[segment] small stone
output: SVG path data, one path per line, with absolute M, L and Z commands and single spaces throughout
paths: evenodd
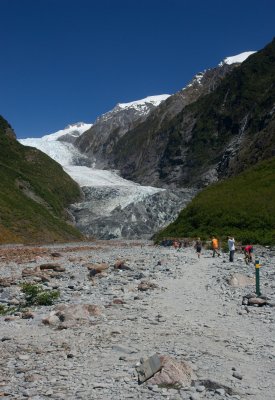
M 18 359 L 24 361 L 29 360 L 30 356 L 26 354 L 22 355 L 20 355 L 19 354 Z
M 1 340 L 2 342 L 11 340 L 11 338 L 6 336 L 2 337 Z
M 200 400 L 200 397 L 198 393 L 192 393 L 190 397 L 190 400 Z
M 214 391 L 222 396 L 226 395 L 225 394 L 225 390 L 223 388 L 219 388 Z
M 243 378 L 242 375 L 237 372 L 234 371 L 232 375 L 234 377 L 240 380 L 244 379 Z
M 20 303 L 20 301 L 15 298 L 14 298 L 10 300 L 9 303 L 11 305 L 19 305 Z

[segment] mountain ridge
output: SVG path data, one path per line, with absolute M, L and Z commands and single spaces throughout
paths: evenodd
M 83 238 L 80 232 L 73 226 L 71 215 L 67 209 L 70 203 L 76 201 L 81 198 L 81 193 L 77 184 L 66 174 L 60 166 L 45 154 L 34 148 L 25 147 L 18 142 L 10 124 L 0 115 L 0 193 L 0 243 L 18 242 L 23 243 L 36 243 L 57 241 L 76 240 Z
M 209 92 L 199 96 L 170 118 L 165 119 L 163 110 L 161 117 L 156 113 L 173 100 L 172 96 L 159 106 L 158 110 L 151 114 L 147 120 L 133 130 L 128 132 L 117 144 L 114 153 L 114 166 L 120 169 L 123 177 L 145 184 L 149 181 L 156 185 L 164 187 L 168 186 L 181 187 L 194 185 L 202 187 L 228 176 L 236 174 L 254 162 L 251 152 L 255 151 L 257 160 L 268 158 L 274 150 L 274 136 L 272 135 L 274 123 L 274 114 L 273 110 L 274 100 L 275 43 L 274 40 L 262 50 L 249 56 L 244 62 L 231 69 L 220 80 L 214 80 L 216 87 L 211 86 L 213 82 L 210 77 L 207 88 Z M 225 69 L 235 66 L 225 64 Z M 211 70 L 212 74 L 220 69 Z

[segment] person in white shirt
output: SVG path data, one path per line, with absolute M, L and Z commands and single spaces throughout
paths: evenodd
M 229 261 L 232 262 L 234 261 L 235 245 L 235 239 L 232 237 L 228 237 L 228 241 L 229 255 Z

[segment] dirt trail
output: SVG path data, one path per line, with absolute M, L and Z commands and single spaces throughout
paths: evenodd
M 184 276 L 173 280 L 164 280 L 163 285 L 168 288 L 164 295 L 157 295 L 152 304 L 152 309 L 157 308 L 167 321 L 168 326 L 179 326 L 178 334 L 174 335 L 175 347 L 183 347 L 188 355 L 195 353 L 195 360 L 200 378 L 211 379 L 229 386 L 235 388 L 237 392 L 249 395 L 249 399 L 257 399 L 274 400 L 275 392 L 274 333 L 274 326 L 267 324 L 265 319 L 259 318 L 267 311 L 259 308 L 251 310 L 251 315 L 241 311 L 241 296 L 229 298 L 224 298 L 224 290 L 220 287 L 220 283 L 231 269 L 231 265 L 228 261 L 226 256 L 219 258 L 213 258 L 209 253 L 204 255 L 198 260 L 191 250 L 187 250 L 194 262 L 183 264 Z M 242 375 L 242 380 L 237 379 L 231 375 L 236 369 Z M 253 292 L 254 287 L 243 289 L 244 293 Z M 273 352 L 265 351 L 273 348 Z M 239 267 L 241 273 L 242 264 Z
M 55 399 L 75 400 L 79 399 L 114 400 L 134 399 L 173 400 L 274 400 L 275 386 L 275 350 L 274 307 L 242 307 L 242 296 L 254 291 L 254 287 L 231 287 L 227 282 L 228 276 L 239 272 L 253 277 L 254 267 L 246 265 L 237 255 L 234 263 L 229 263 L 227 255 L 212 259 L 210 251 L 205 250 L 199 261 L 193 248 L 185 248 L 178 252 L 171 248 L 158 248 L 145 242 L 137 243 L 117 241 L 78 245 L 57 246 L 34 250 L 19 248 L 5 250 L 0 266 L 1 277 L 15 277 L 19 281 L 13 286 L 0 288 L 0 300 L 6 304 L 14 300 L 21 301 L 20 280 L 22 268 L 50 262 L 57 262 L 66 269 L 58 279 L 52 279 L 44 285 L 45 289 L 58 288 L 62 294 L 58 302 L 72 308 L 76 305 L 97 304 L 103 314 L 82 320 L 72 319 L 67 327 L 59 321 L 57 325 L 43 325 L 42 319 L 49 316 L 55 306 L 33 307 L 33 319 L 23 319 L 20 311 L 9 321 L 0 316 L 0 395 L 5 398 L 38 400 Z M 135 366 L 142 356 L 146 359 L 156 353 L 169 355 L 178 360 L 188 360 L 198 377 L 195 386 L 181 389 L 151 386 L 147 384 L 138 385 Z M 261 275 L 263 291 L 274 300 L 274 254 L 264 249 L 260 254 L 263 265 Z M 88 280 L 86 263 L 106 262 L 110 267 L 107 273 L 93 282 Z M 154 283 L 159 287 L 142 292 L 137 289 L 142 280 Z M 126 260 L 129 270 L 116 271 L 113 267 L 115 261 L 122 258 Z M 52 256 L 52 252 L 59 253 L 58 259 Z

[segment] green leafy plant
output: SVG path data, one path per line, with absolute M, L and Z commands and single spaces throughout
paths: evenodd
M 22 286 L 22 290 L 25 295 L 26 305 L 52 305 L 56 299 L 58 299 L 60 295 L 60 292 L 56 290 L 48 290 L 50 291 L 45 290 L 39 285 L 37 285 L 29 283 L 24 283 Z
M 0 304 L 0 315 L 9 315 L 13 313 L 18 310 L 14 307 L 11 307 Z

